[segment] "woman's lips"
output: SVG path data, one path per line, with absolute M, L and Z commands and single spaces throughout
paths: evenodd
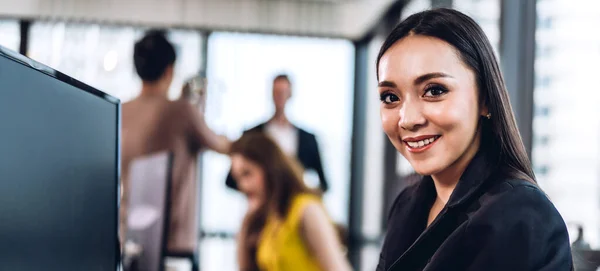
M 403 139 L 403 141 L 406 147 L 409 152 L 418 153 L 423 152 L 429 149 L 438 141 L 441 136 L 437 135 L 423 135 L 425 136 L 412 137 L 408 137 Z

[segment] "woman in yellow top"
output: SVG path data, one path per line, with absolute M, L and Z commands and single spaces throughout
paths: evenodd
M 249 207 L 238 238 L 238 263 L 241 271 L 262 270 L 266 271 L 321 270 L 329 270 L 342 271 L 351 269 L 345 257 L 333 224 L 326 213 L 318 195 L 304 185 L 296 163 L 285 155 L 273 141 L 262 133 L 246 133 L 231 146 L 232 174 L 240 190 L 247 196 Z

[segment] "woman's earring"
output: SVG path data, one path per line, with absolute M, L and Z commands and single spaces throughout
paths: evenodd
M 491 115 L 492 117 L 491 113 L 489 113 L 485 116 L 488 120 L 491 119 Z

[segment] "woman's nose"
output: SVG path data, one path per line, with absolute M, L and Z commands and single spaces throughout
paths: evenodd
M 400 116 L 399 121 L 399 125 L 402 129 L 406 130 L 411 131 L 417 130 L 418 128 L 423 126 L 427 122 L 422 112 L 422 108 L 418 102 L 414 102 L 406 101 L 401 108 L 399 112 Z

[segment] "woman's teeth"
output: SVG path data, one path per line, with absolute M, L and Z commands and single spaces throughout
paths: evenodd
M 433 137 L 431 138 L 413 142 L 407 141 L 405 142 L 412 148 L 418 148 L 426 146 L 432 143 L 438 138 L 435 137 Z

